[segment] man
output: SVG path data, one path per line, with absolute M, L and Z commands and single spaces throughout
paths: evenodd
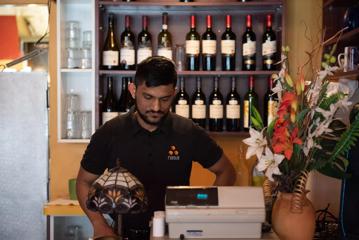
M 125 231 L 133 227 L 138 228 L 148 227 L 148 223 L 154 211 L 164 209 L 165 186 L 189 185 L 192 161 L 196 161 L 216 175 L 215 185 L 233 185 L 235 178 L 235 172 L 230 162 L 224 154 L 222 149 L 210 138 L 203 129 L 197 126 L 190 120 L 169 112 L 174 95 L 177 78 L 174 63 L 163 57 L 151 57 L 140 63 L 137 68 L 134 85 L 130 85 L 129 89 L 135 101 L 135 110 L 111 120 L 105 124 L 94 133 L 83 157 L 77 179 L 77 193 L 80 205 L 90 219 L 94 229 L 94 237 L 115 235 L 101 214 L 86 209 L 86 201 L 91 184 L 103 173 L 105 169 L 110 169 L 116 166 L 116 159 L 120 160 L 121 166 L 125 168 L 140 180 L 144 186 L 149 200 L 149 209 L 146 213 L 123 216 L 123 227 Z

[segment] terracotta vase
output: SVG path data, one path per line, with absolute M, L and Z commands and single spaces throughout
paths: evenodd
M 302 212 L 294 212 L 292 208 L 292 199 L 294 195 L 293 193 L 279 193 L 275 202 L 273 206 L 272 213 L 272 225 L 273 229 L 278 236 L 282 240 L 312 240 L 314 235 L 315 229 L 315 211 L 313 206 L 309 199 L 304 196 L 301 204 L 302 208 Z

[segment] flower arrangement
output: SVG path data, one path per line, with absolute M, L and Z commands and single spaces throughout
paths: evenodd
M 275 87 L 272 93 L 277 95 L 278 101 L 277 116 L 266 128 L 257 109 L 251 108 L 251 119 L 252 127 L 249 131 L 250 137 L 242 141 L 249 146 L 246 153 L 247 159 L 253 156 L 257 157 L 257 170 L 263 172 L 270 181 L 274 182 L 277 191 L 290 193 L 295 192 L 298 184 L 303 188 L 302 178 L 307 176 L 310 171 L 316 170 L 326 175 L 339 178 L 347 177 L 345 171 L 348 164 L 346 155 L 355 142 L 359 134 L 359 113 L 349 127 L 335 117 L 338 109 L 349 109 L 351 103 L 345 93 L 339 92 L 332 94 L 328 93 L 329 78 L 337 68 L 331 66 L 335 61 L 332 56 L 325 55 L 326 63 L 321 65 L 325 68 L 316 73 L 314 79 L 306 84 L 303 71 L 304 65 L 300 67 L 296 79 L 291 78 L 288 69 L 288 57 L 289 48 L 285 46 L 282 50 L 282 67 L 279 73 L 274 76 Z

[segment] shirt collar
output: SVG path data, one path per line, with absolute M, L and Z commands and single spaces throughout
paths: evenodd
M 133 111 L 129 113 L 129 118 L 132 134 L 135 135 L 140 132 L 146 132 L 150 134 L 162 133 L 167 134 L 171 131 L 172 119 L 172 115 L 174 115 L 170 112 L 166 115 L 162 122 L 155 131 L 151 132 L 150 132 L 142 127 L 138 122 L 136 116 L 136 111 Z

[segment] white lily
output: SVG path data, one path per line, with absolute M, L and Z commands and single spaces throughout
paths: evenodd
M 261 158 L 264 149 L 267 144 L 266 138 L 264 137 L 263 133 L 264 129 L 260 132 L 252 128 L 250 128 L 249 131 L 250 137 L 243 140 L 244 143 L 248 145 L 248 148 L 246 154 L 246 159 L 248 159 L 253 156 L 256 155 L 259 160 Z
M 257 170 L 260 171 L 265 171 L 265 175 L 267 176 L 270 181 L 274 181 L 273 176 L 273 174 L 277 175 L 281 175 L 281 173 L 278 167 L 278 165 L 282 162 L 285 157 L 284 155 L 280 154 L 273 154 L 271 150 L 267 147 L 265 149 L 265 154 L 261 156 L 256 167 Z

